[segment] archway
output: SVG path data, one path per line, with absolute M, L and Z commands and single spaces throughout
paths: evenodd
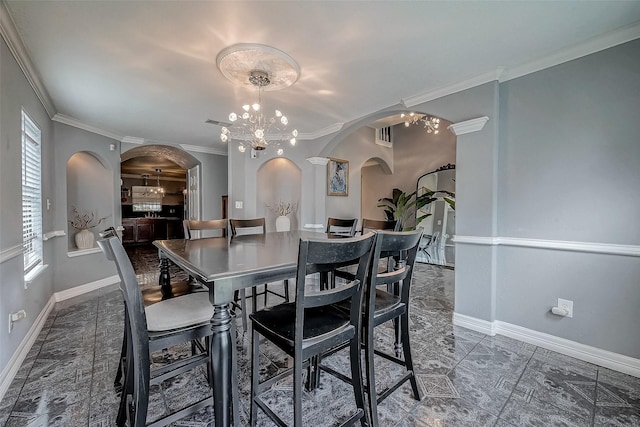
M 266 217 L 266 231 L 275 231 L 275 220 L 278 215 L 273 209 L 278 203 L 291 204 L 293 209 L 289 216 L 292 230 L 300 228 L 300 223 L 299 205 L 301 198 L 301 194 L 302 171 L 295 163 L 288 159 L 284 158 L 275 158 L 262 164 L 256 174 L 256 186 L 257 192 L 256 197 L 257 215 Z

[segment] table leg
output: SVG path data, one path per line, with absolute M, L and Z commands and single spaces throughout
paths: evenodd
M 232 319 L 227 304 L 214 306 L 214 314 L 211 320 L 213 334 L 210 340 L 210 354 L 212 365 L 212 377 L 215 427 L 226 427 L 231 425 L 231 411 L 237 402 L 230 402 L 230 396 L 235 397 L 232 379 L 232 366 L 235 361 L 232 360 L 232 347 L 233 343 L 230 331 Z M 234 424 L 239 424 L 238 420 L 234 420 Z
M 162 300 L 173 297 L 171 285 L 169 265 L 169 261 L 166 257 L 161 257 L 160 264 L 160 273 L 158 282 L 161 287 L 161 293 L 163 297 Z

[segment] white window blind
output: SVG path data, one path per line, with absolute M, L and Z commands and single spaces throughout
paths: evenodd
M 42 213 L 41 190 L 41 131 L 23 110 L 22 112 L 22 207 L 23 229 L 24 261 L 24 274 L 28 273 L 43 263 L 42 256 Z

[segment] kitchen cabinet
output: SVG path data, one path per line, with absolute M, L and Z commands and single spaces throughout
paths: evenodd
M 176 239 L 183 238 L 184 234 L 183 230 L 182 221 L 178 218 L 124 218 L 122 222 L 123 228 L 123 244 L 130 244 L 150 243 L 155 240 Z

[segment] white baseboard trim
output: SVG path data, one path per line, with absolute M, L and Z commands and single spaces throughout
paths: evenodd
M 56 302 L 53 294 L 38 316 L 22 341 L 1 373 L 0 374 L 0 399 L 1 401 L 25 359 L 33 344 L 41 331 L 48 316 L 54 307 Z
M 491 322 L 456 313 L 452 316 L 454 325 L 463 327 L 492 336 L 499 334 L 566 355 L 623 373 L 640 378 L 640 359 L 634 358 L 548 334 L 505 322 L 499 321 Z
M 58 302 L 66 300 L 107 286 L 119 283 L 121 278 L 117 275 L 109 277 L 92 282 L 82 285 L 77 286 L 66 290 L 54 293 L 54 297 L 56 302 Z

